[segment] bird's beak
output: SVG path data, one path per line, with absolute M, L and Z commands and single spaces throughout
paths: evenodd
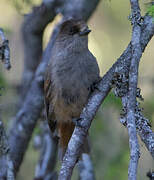
M 79 35 L 82 36 L 88 35 L 91 31 L 88 27 L 84 29 L 79 32 Z

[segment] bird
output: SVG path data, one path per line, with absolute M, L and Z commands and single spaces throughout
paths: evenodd
M 61 25 L 53 47 L 51 52 L 51 56 L 45 73 L 44 80 L 44 94 L 46 114 L 48 122 L 51 132 L 56 133 L 59 138 L 59 146 L 61 150 L 62 158 L 63 158 L 74 129 L 75 127 L 74 119 L 78 119 L 85 105 L 86 105 L 95 85 L 100 81 L 100 73 L 98 65 L 96 59 L 93 55 L 88 48 L 88 35 L 91 31 L 83 20 L 79 19 L 75 19 L 71 18 L 64 21 Z M 88 151 L 89 148 L 83 147 L 83 151 Z

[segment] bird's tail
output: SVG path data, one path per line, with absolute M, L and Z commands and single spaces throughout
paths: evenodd
M 74 130 L 75 126 L 73 122 L 68 122 L 66 123 L 59 123 L 58 125 L 59 135 L 60 139 L 59 140 L 60 149 L 59 154 L 59 158 L 62 160 L 65 154 L 68 144 Z M 86 141 L 83 146 L 81 152 L 84 153 L 89 153 L 90 149 L 88 137 L 87 136 Z
M 60 148 L 59 153 L 59 158 L 62 160 L 67 148 L 68 143 L 71 137 L 74 130 L 74 126 L 75 127 L 73 123 L 74 122 L 64 122 L 66 123 L 62 122 L 59 122 L 58 125 L 58 131 L 60 139 L 59 140 L 59 144 Z

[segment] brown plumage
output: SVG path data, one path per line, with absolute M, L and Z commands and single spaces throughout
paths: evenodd
M 99 69 L 95 58 L 88 49 L 88 36 L 87 36 L 90 31 L 84 21 L 79 20 L 71 19 L 67 20 L 61 24 L 60 30 L 53 48 L 52 53 L 47 69 L 45 77 L 45 83 L 44 87 L 45 95 L 45 103 L 47 115 L 48 122 L 51 130 L 53 131 L 57 130 L 60 141 L 60 146 L 63 150 L 63 155 L 67 147 L 68 143 L 74 129 L 74 124 L 72 121 L 73 118 L 79 118 L 83 108 L 86 104 L 92 88 L 93 84 L 99 80 Z

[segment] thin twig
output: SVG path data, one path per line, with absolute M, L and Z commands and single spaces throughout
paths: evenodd
M 95 180 L 94 170 L 93 167 L 91 159 L 89 154 L 83 153 L 82 156 L 82 161 L 81 159 L 78 163 L 79 173 L 79 179 L 82 180 Z
M 132 46 L 132 55 L 130 68 L 129 75 L 129 88 L 127 97 L 128 102 L 127 103 L 127 116 L 126 114 L 128 132 L 129 138 L 130 156 L 130 160 L 128 172 L 128 179 L 131 180 L 136 180 L 137 175 L 137 171 L 139 155 L 139 147 L 137 135 L 135 120 L 135 111 L 137 102 L 136 100 L 137 90 L 138 78 L 138 74 L 139 62 L 142 54 L 140 41 L 141 35 L 141 19 L 140 8 L 138 2 L 138 0 L 130 0 L 131 6 L 131 11 L 132 11 L 131 15 L 131 19 L 133 27 L 132 32 L 132 38 L 131 42 Z
M 58 139 L 55 137 L 54 139 L 51 135 L 51 133 L 47 124 L 47 122 L 42 122 L 41 127 L 40 127 L 43 132 L 42 137 L 42 141 L 40 150 L 41 152 L 40 158 L 36 167 L 35 176 L 34 180 L 42 179 L 46 180 L 47 179 L 57 179 L 57 174 L 54 170 L 56 164 L 57 152 Z
M 147 148 L 151 154 L 154 160 L 154 133 L 151 129 L 151 126 L 149 124 L 149 120 L 144 117 L 141 112 L 137 113 L 140 115 L 136 116 L 136 128 L 137 126 L 138 133 L 141 139 L 145 144 Z

